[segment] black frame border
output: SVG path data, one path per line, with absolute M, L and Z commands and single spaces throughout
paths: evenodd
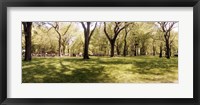
M 199 38 L 200 30 L 200 0 L 94 0 L 38 0 L 2 0 L 0 3 L 0 60 L 0 104 L 3 105 L 40 105 L 44 104 L 49 105 L 102 105 L 157 105 L 200 105 L 200 80 L 199 64 L 200 55 L 199 57 L 200 47 L 199 49 L 200 43 L 200 36 Z M 21 98 L 7 98 L 7 7 L 193 7 L 193 64 L 193 73 L 194 71 L 193 78 L 193 98 L 99 98 L 68 98 L 52 99 L 44 98 L 46 99 L 38 98 L 29 99 Z

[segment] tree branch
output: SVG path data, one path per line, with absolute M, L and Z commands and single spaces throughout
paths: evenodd
M 84 23 L 85 22 L 81 22 L 81 24 L 84 30 L 84 37 L 86 33 L 86 27 Z
M 104 32 L 106 36 L 109 40 L 110 42 L 111 40 L 111 39 L 108 34 L 106 30 L 106 22 L 104 22 Z
M 98 22 L 96 22 L 94 27 L 89 36 L 89 41 L 90 39 L 93 34 L 95 29 L 96 29 L 97 23 Z
M 72 23 L 70 23 L 70 24 L 67 28 L 63 35 L 65 35 L 68 31 L 71 26 Z

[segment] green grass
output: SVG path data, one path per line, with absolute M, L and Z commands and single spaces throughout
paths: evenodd
M 136 57 L 112 57 L 114 58 L 106 57 L 89 57 L 92 58 L 88 60 L 84 60 L 81 58 L 72 57 L 54 58 L 34 58 L 29 62 L 22 62 L 22 82 L 25 83 L 172 83 L 178 81 L 178 58 L 173 58 L 169 59 L 150 56 L 140 56 Z

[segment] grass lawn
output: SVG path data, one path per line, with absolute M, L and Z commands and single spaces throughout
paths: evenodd
M 22 82 L 25 83 L 172 83 L 178 81 L 178 58 L 173 57 L 170 59 L 156 57 L 150 56 L 138 56 L 136 57 L 112 57 L 114 58 L 106 57 L 89 57 L 92 58 L 88 60 L 84 60 L 80 57 L 68 57 L 56 58 L 58 57 L 52 58 L 33 58 L 31 62 L 22 62 Z

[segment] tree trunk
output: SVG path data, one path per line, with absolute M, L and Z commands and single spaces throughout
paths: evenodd
M 89 59 L 88 48 L 89 50 L 89 33 L 86 33 L 85 38 L 84 49 L 84 53 L 83 58 L 85 59 Z
M 123 56 L 125 57 L 127 53 L 127 41 L 126 41 L 128 33 L 126 27 L 125 30 L 125 34 L 124 41 L 124 45 Z
M 135 50 L 134 56 L 137 56 L 137 45 L 135 45 L 135 49 L 134 52 Z
M 162 55 L 162 44 L 161 42 L 160 48 L 160 52 L 159 56 L 161 59 Z
M 119 46 L 116 47 L 117 53 L 118 57 L 120 54 Z
M 128 49 L 129 50 L 127 45 L 126 51 L 126 55 L 129 55 Z
M 111 48 L 110 57 L 113 57 L 114 55 L 114 47 L 115 41 L 110 41 Z
M 116 45 L 117 45 L 116 48 L 117 54 L 119 57 L 120 54 L 120 50 L 118 42 Z
M 172 49 L 171 51 L 172 45 L 170 43 L 170 58 L 172 55 Z
M 81 22 L 82 26 L 84 30 L 85 41 L 84 46 L 84 50 L 83 59 L 89 59 L 89 55 L 88 52 L 89 48 L 89 44 L 91 37 L 92 36 L 95 29 L 97 25 L 97 22 L 96 22 L 94 27 L 92 31 L 90 33 L 90 26 L 91 22 L 86 22 L 87 25 L 84 24 L 84 22 Z
M 126 36 L 124 40 L 124 45 L 123 56 L 125 57 L 127 53 L 127 45 Z
M 31 61 L 32 57 L 31 56 L 31 34 L 32 26 L 32 22 L 24 22 L 26 23 L 22 23 L 24 24 L 25 38 L 25 59 L 23 60 L 27 61 Z
M 169 41 L 170 40 L 166 39 L 166 58 L 169 59 L 170 59 L 170 50 Z
M 142 46 L 141 49 L 141 53 L 139 54 L 143 55 L 146 55 L 146 50 L 145 46 Z
M 153 40 L 153 56 L 157 55 L 156 54 L 156 49 L 155 44 L 155 40 Z
M 65 55 L 65 51 L 66 47 L 63 43 L 62 47 L 63 45 L 63 55 Z
M 69 42 L 68 44 L 67 42 L 67 50 L 68 56 L 70 53 Z
M 58 54 L 59 52 L 59 57 L 63 56 L 61 54 L 61 34 L 59 37 L 59 49 Z
M 68 47 L 67 51 L 69 55 L 70 52 L 70 49 Z
M 153 46 L 153 56 L 157 55 L 156 54 L 156 49 L 154 45 Z

